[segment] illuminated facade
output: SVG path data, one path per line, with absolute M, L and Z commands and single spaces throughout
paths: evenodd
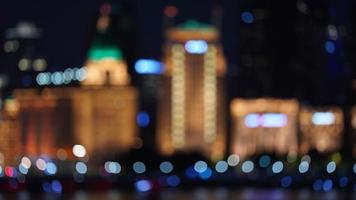
M 225 109 L 224 89 L 225 61 L 219 39 L 219 33 L 214 27 L 193 21 L 189 21 L 167 31 L 167 41 L 164 48 L 165 54 L 164 60 L 165 66 L 164 79 L 159 102 L 158 121 L 158 136 L 157 138 L 160 150 L 164 154 L 171 154 L 176 151 L 185 151 L 187 152 L 198 151 L 213 159 L 223 157 L 225 150 Z
M 54 123 L 55 122 L 53 118 L 55 114 L 54 111 L 56 103 L 54 95 L 49 94 L 46 89 L 41 95 L 37 94 L 37 90 L 33 89 L 25 89 L 21 90 L 14 90 L 14 98 L 18 101 L 19 105 L 18 120 L 19 118 L 20 128 L 21 140 L 24 146 L 24 153 L 29 156 L 48 155 L 54 155 L 55 145 L 54 147 L 55 137 L 55 132 L 54 127 L 56 127 Z
M 123 87 L 118 87 L 96 88 L 85 87 L 80 89 L 73 90 L 73 103 L 74 113 L 73 118 L 75 141 L 79 144 L 81 144 L 86 147 L 89 154 L 100 154 L 121 153 L 127 151 L 133 147 L 138 139 L 136 135 L 137 129 L 135 121 L 137 109 L 137 91 L 132 87 L 127 86 Z
M 82 83 L 82 85 L 126 85 L 129 83 L 130 79 L 127 71 L 127 67 L 125 63 L 122 58 L 122 53 L 120 49 L 114 46 L 93 46 L 90 50 L 89 55 L 89 59 L 85 64 L 87 72 L 87 77 Z
M 88 154 L 101 154 L 120 153 L 129 150 L 137 140 L 136 135 L 136 106 L 137 93 L 135 89 L 128 86 L 93 87 L 68 88 L 46 88 L 39 95 L 37 90 L 29 89 L 15 90 L 15 96 L 18 100 L 20 105 L 19 117 L 25 150 L 26 155 L 34 156 L 43 154 L 50 156 L 54 156 L 58 148 L 65 149 L 69 154 L 73 144 L 80 144 L 86 147 Z
M 4 167 L 7 166 L 16 166 L 21 155 L 22 151 L 22 146 L 20 142 L 19 144 L 20 139 L 19 130 L 19 124 L 17 120 L 18 108 L 18 103 L 13 99 L 8 99 L 5 101 L 4 110 L 0 112 L 0 134 L 1 138 L 0 143 L 0 166 Z
M 350 138 L 351 139 L 351 143 L 352 147 L 351 145 L 352 154 L 353 158 L 356 158 L 356 142 L 353 141 L 356 141 L 356 107 L 354 107 L 352 108 L 351 117 L 351 124 L 353 131 L 352 130 Z
M 88 59 L 85 64 L 87 72 L 87 76 L 85 80 L 81 83 L 86 86 L 113 85 L 128 85 L 130 81 L 129 75 L 127 71 L 127 67 L 126 63 L 123 59 L 123 54 L 120 48 L 116 45 L 115 34 L 113 30 L 112 18 L 111 17 L 112 13 L 111 5 L 107 4 L 103 4 L 100 9 L 100 14 L 96 22 L 96 31 L 95 36 L 91 44 L 88 54 Z
M 50 80 L 56 85 L 67 80 L 68 76 L 80 81 L 81 87 L 45 88 L 41 90 L 33 89 L 20 89 L 15 91 L 15 96 L 19 103 L 19 119 L 21 126 L 21 133 L 25 147 L 25 155 L 38 156 L 44 154 L 53 157 L 59 149 L 64 150 L 71 155 L 72 146 L 76 144 L 83 145 L 89 155 L 111 156 L 128 151 L 138 142 L 136 123 L 137 101 L 137 90 L 129 85 L 130 81 L 126 63 L 123 58 L 120 48 L 116 45 L 109 31 L 109 24 L 105 23 L 101 25 L 89 51 L 85 67 L 75 70 L 65 70 L 64 72 L 42 73 L 37 76 L 39 85 L 46 86 Z M 107 16 L 102 16 L 98 19 L 104 19 L 108 20 Z
M 341 146 L 342 140 L 342 133 L 344 126 L 344 119 L 342 109 L 337 107 L 321 108 L 308 108 L 306 107 L 301 109 L 299 122 L 302 133 L 302 139 L 300 147 L 301 153 L 306 153 L 311 150 L 314 149 L 321 153 L 332 152 L 339 150 Z
M 295 100 L 269 99 L 260 98 L 262 99 L 236 99 L 232 101 L 230 106 L 232 118 L 232 134 L 231 151 L 243 158 L 252 155 L 265 152 L 281 154 L 292 154 L 296 155 L 298 151 L 297 124 L 297 118 L 299 106 L 298 102 Z

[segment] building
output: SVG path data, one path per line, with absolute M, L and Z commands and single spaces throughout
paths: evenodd
M 66 70 L 62 72 L 46 73 L 41 73 L 39 83 L 46 83 L 39 85 L 46 86 L 40 89 L 16 89 L 14 94 L 19 103 L 19 115 L 20 127 L 26 154 L 34 156 L 39 156 L 43 154 L 54 157 L 58 150 L 65 150 L 70 156 L 73 145 L 79 144 L 84 146 L 89 156 L 95 155 L 103 158 L 116 155 L 130 150 L 138 141 L 136 119 L 138 94 L 135 88 L 130 85 L 130 78 L 125 60 L 123 58 L 123 54 L 113 38 L 114 36 L 110 30 L 110 18 L 105 13 L 98 19 L 96 35 L 89 50 L 85 68 Z M 46 87 L 50 82 L 57 86 L 68 78 L 79 75 L 80 87 Z
M 297 76 L 300 72 L 294 70 L 296 38 L 294 33 L 296 16 L 296 1 L 268 0 L 242 0 L 237 2 L 238 6 L 237 10 L 238 26 L 237 42 L 238 54 L 236 55 L 238 59 L 238 71 L 237 75 L 236 91 L 232 91 L 239 97 L 252 98 L 257 98 L 263 96 L 271 96 L 287 98 L 294 97 L 296 90 L 296 86 L 299 86 Z
M 340 150 L 342 146 L 342 141 L 344 125 L 344 118 L 343 113 L 341 108 L 337 107 L 328 107 L 320 108 L 304 107 L 300 112 L 300 116 L 299 120 L 300 124 L 300 128 L 302 132 L 302 137 L 300 146 L 300 150 L 302 154 L 307 153 L 312 150 L 316 150 L 320 153 L 325 153 L 334 152 Z
M 18 105 L 17 101 L 11 98 L 5 100 L 3 108 L 0 112 L 0 134 L 1 138 L 0 147 L 0 166 L 4 167 L 7 166 L 17 166 L 19 160 L 22 153 L 22 146 L 20 142 L 19 125 L 17 118 L 18 110 Z
M 44 90 L 41 95 L 36 89 L 20 89 L 14 91 L 14 97 L 19 105 L 18 118 L 20 129 L 21 141 L 24 147 L 24 152 L 26 155 L 35 157 L 41 155 L 54 155 L 55 151 L 55 147 L 54 142 L 56 141 L 54 132 L 55 132 L 54 116 L 56 115 L 55 110 L 56 103 L 55 96 L 51 95 L 48 90 Z
M 3 55 L 1 61 L 2 66 L 4 66 L 5 70 L 4 72 L 10 76 L 9 79 L 10 81 L 5 91 L 6 95 L 9 95 L 9 91 L 15 88 L 29 88 L 35 86 L 35 74 L 41 71 L 46 70 L 47 66 L 47 61 L 45 57 L 41 54 L 41 46 L 42 30 L 35 25 L 34 23 L 25 21 L 20 21 L 15 27 L 7 29 L 4 34 Z
M 353 107 L 351 113 L 351 129 L 350 136 L 346 139 L 350 140 L 350 142 L 351 154 L 353 158 L 356 158 L 356 143 L 353 141 L 356 141 L 356 107 Z
M 195 151 L 200 152 L 211 159 L 221 158 L 225 152 L 225 139 L 226 135 L 225 114 L 225 89 L 224 85 L 225 65 L 225 61 L 221 46 L 219 42 L 219 32 L 215 27 L 195 21 L 189 21 L 176 27 L 169 29 L 166 33 L 167 40 L 164 49 L 165 56 L 164 57 L 165 69 L 159 102 L 157 139 L 159 151 L 164 154 L 171 154 L 177 151 L 191 152 Z
M 231 102 L 230 107 L 232 121 L 231 152 L 238 155 L 242 158 L 261 153 L 275 153 L 281 155 L 285 155 L 289 154 L 294 155 L 298 154 L 297 118 L 299 109 L 299 105 L 297 101 L 293 99 L 289 100 L 264 98 L 258 99 L 235 99 Z
M 94 86 L 72 87 L 74 88 L 46 88 L 41 91 L 34 89 L 20 89 L 15 91 L 14 94 L 20 105 L 19 118 L 21 126 L 21 134 L 23 139 L 26 155 L 33 156 L 45 155 L 54 157 L 58 149 L 65 149 L 69 155 L 74 144 L 80 144 L 84 146 L 89 155 L 96 154 L 106 155 L 110 154 L 123 153 L 133 147 L 138 138 L 136 136 L 136 120 L 137 94 L 135 88 L 128 86 Z

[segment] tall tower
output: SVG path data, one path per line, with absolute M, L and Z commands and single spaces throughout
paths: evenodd
M 100 15 L 97 21 L 96 30 L 97 31 L 89 49 L 88 58 L 85 65 L 87 74 L 85 80 L 80 83 L 83 85 L 72 92 L 74 115 L 74 134 L 76 142 L 85 146 L 88 152 L 96 154 L 108 156 L 130 150 L 138 140 L 136 136 L 137 128 L 135 121 L 137 109 L 137 92 L 135 88 L 130 85 L 130 77 L 128 71 L 126 62 L 123 58 L 123 54 L 116 42 L 115 38 L 118 37 L 114 33 L 112 28 L 111 7 L 105 4 L 100 8 Z
M 96 34 L 94 39 L 89 50 L 88 59 L 86 63 L 87 71 L 87 75 L 86 79 L 81 83 L 84 85 L 126 85 L 130 82 L 126 64 L 123 58 L 123 54 L 120 48 L 116 44 L 114 37 L 114 33 L 112 29 L 112 18 L 110 17 L 111 11 L 111 6 L 104 4 L 100 10 L 100 15 L 97 21 L 96 26 Z
M 164 59 L 166 66 L 165 70 L 161 96 L 159 101 L 158 144 L 160 151 L 164 154 L 171 154 L 176 151 L 198 151 L 213 159 L 222 157 L 225 150 L 225 108 L 224 89 L 225 61 L 221 46 L 219 42 L 219 32 L 215 27 L 195 21 L 191 20 L 174 28 L 169 29 L 166 34 L 167 39 L 164 49 L 165 54 Z

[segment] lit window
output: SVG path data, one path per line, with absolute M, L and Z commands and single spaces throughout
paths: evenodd
M 312 116 L 312 123 L 315 125 L 330 125 L 334 124 L 335 120 L 335 117 L 333 113 L 329 112 L 315 112 Z
M 206 53 L 208 49 L 208 45 L 206 41 L 202 40 L 190 40 L 185 43 L 185 48 L 188 53 L 195 54 L 202 54 Z
M 287 116 L 283 114 L 275 113 L 267 113 L 262 115 L 263 118 L 262 123 L 263 128 L 264 127 L 271 128 L 278 127 L 282 127 L 286 125 L 287 123 Z

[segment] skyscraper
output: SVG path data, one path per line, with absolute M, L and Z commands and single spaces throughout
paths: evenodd
M 183 151 L 187 152 L 198 151 L 211 158 L 220 158 L 224 155 L 225 149 L 225 110 L 224 112 L 225 98 L 224 78 L 225 72 L 225 60 L 219 40 L 219 32 L 215 27 L 195 21 L 191 20 L 174 28 L 169 29 L 166 34 L 167 39 L 164 49 L 165 55 L 164 57 L 165 69 L 158 111 L 158 134 L 157 138 L 159 150 L 164 154 L 171 154 L 177 151 Z

